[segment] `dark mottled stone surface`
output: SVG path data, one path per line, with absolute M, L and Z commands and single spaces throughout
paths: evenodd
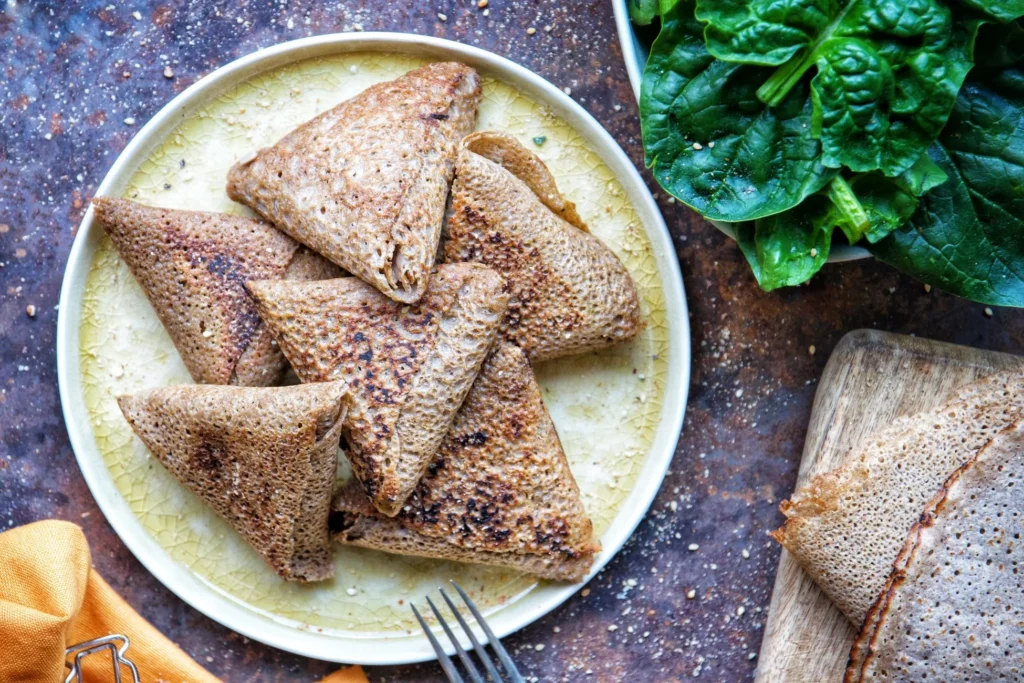
M 306 35 L 353 30 L 389 30 L 429 34 L 466 42 L 511 58 L 570 91 L 616 137 L 636 164 L 642 161 L 637 117 L 607 1 L 491 0 L 489 17 L 470 2 L 215 0 L 5 0 L 0 18 L 0 286 L 0 529 L 54 516 L 81 523 L 91 543 L 96 567 L 136 608 L 213 672 L 229 681 L 313 681 L 337 667 L 280 652 L 235 635 L 190 608 L 157 583 L 122 545 L 97 508 L 78 470 L 65 432 L 58 398 L 54 341 L 61 276 L 78 222 L 92 193 L 128 140 L 171 97 L 216 67 L 262 47 Z M 758 289 L 734 245 L 682 206 L 660 203 L 678 249 L 691 307 L 694 349 L 692 390 L 685 426 L 674 465 L 650 513 L 625 548 L 590 586 L 552 614 L 507 640 L 524 671 L 542 680 L 749 680 L 754 670 L 779 551 L 764 534 L 781 521 L 775 505 L 792 490 L 816 379 L 834 345 L 849 329 L 872 327 L 1012 352 L 1024 341 L 1024 314 L 998 309 L 988 318 L 983 307 L 932 291 L 871 260 L 829 267 L 807 287 L 767 295 Z M 441 680 L 437 665 L 370 669 L 373 681 Z

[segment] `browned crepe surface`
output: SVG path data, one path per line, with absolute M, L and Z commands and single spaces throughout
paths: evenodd
M 341 382 L 266 388 L 195 385 L 164 387 L 117 399 L 123 414 L 150 451 L 174 476 L 221 515 L 257 550 L 282 578 L 291 581 L 319 581 L 334 576 L 328 531 L 328 516 L 335 477 L 341 428 L 349 403 L 348 388 Z
M 538 385 L 523 350 L 503 342 L 487 360 L 424 477 L 396 518 L 383 517 L 368 506 L 358 489 L 344 489 L 334 503 L 338 542 L 397 553 L 504 566 L 552 579 L 579 581 L 585 576 L 599 547 L 553 424 L 544 405 Z
M 445 261 L 478 261 L 501 272 L 508 280 L 512 297 L 501 328 L 506 338 L 523 348 L 532 360 L 542 360 L 594 350 L 633 338 L 641 328 L 639 305 L 633 280 L 613 252 L 587 230 L 572 204 L 562 197 L 545 165 L 510 136 L 494 132 L 480 132 L 465 138 L 459 153 L 445 248 Z
M 176 210 L 148 206 L 123 199 L 100 197 L 93 200 L 96 216 L 146 294 L 194 380 L 201 383 L 264 386 L 275 384 L 287 364 L 260 320 L 255 305 L 243 286 L 246 279 L 315 279 L 340 276 L 341 270 L 264 222 L 225 214 Z
M 353 390 L 354 404 L 344 429 L 353 471 L 378 509 L 389 515 L 396 514 L 438 448 L 496 336 L 499 322 L 507 301 L 502 276 L 476 263 L 439 266 L 424 296 L 413 306 L 398 304 L 355 277 L 316 282 L 250 282 L 261 315 L 303 382 L 317 382 L 344 379 Z

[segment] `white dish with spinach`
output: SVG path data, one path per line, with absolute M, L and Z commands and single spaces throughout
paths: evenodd
M 734 223 L 734 233 L 761 286 L 767 290 L 807 282 L 839 246 L 861 245 L 873 255 L 932 286 L 990 305 L 1024 306 L 1024 25 L 1024 0 L 628 0 L 633 22 L 658 26 L 642 78 L 640 105 L 646 162 L 663 188 L 710 220 Z

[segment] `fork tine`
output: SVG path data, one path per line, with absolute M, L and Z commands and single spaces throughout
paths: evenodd
M 440 664 L 451 683 L 465 683 L 463 679 L 454 666 L 454 665 L 439 643 L 429 627 L 414 605 L 410 604 L 417 619 L 426 634 L 431 645 L 437 655 Z
M 513 683 L 525 683 L 524 679 L 519 673 L 504 647 L 501 644 L 475 605 L 466 593 L 456 582 L 452 580 L 451 584 L 459 594 L 483 630 L 503 667 L 511 678 Z
M 455 647 L 457 654 L 473 683 L 485 683 L 477 671 L 475 666 L 463 648 L 461 644 L 430 598 L 426 597 L 429 606 L 448 637 Z
M 473 651 L 475 652 L 486 668 L 491 680 L 497 683 L 501 682 L 501 677 L 491 658 L 483 647 L 479 642 L 474 633 L 460 613 L 452 600 L 442 588 L 440 592 L 443 598 L 452 612 L 455 616 L 464 632 L 467 634 L 471 642 Z

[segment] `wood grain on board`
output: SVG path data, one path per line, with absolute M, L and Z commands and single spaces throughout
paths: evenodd
M 958 387 L 1001 369 L 1018 366 L 1024 372 L 1024 358 L 874 330 L 857 330 L 844 336 L 827 362 L 816 393 L 797 482 L 799 488 L 817 474 L 838 468 L 848 451 L 862 439 L 890 424 L 896 417 L 928 410 L 940 405 Z M 756 683 L 835 683 L 841 681 L 856 629 L 804 572 L 790 554 L 783 549 L 774 586 L 755 678 Z

